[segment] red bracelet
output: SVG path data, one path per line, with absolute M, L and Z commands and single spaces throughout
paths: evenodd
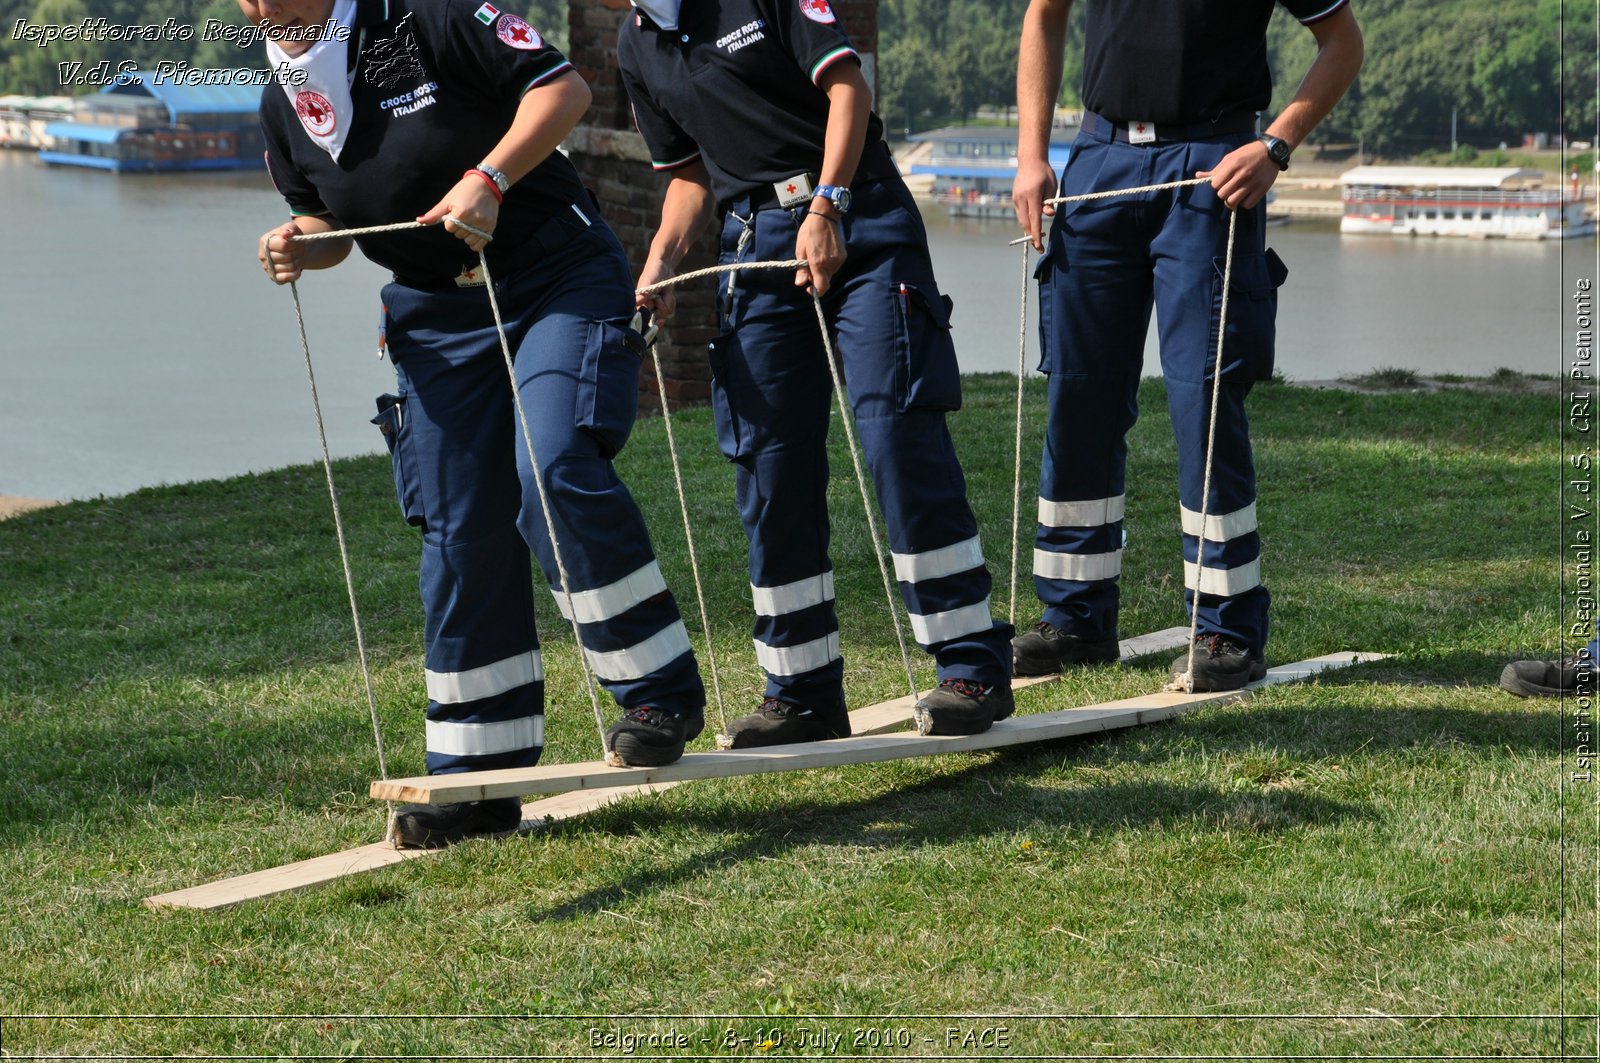
M 463 176 L 476 176 L 486 182 L 495 198 L 498 203 L 503 203 L 503 195 L 495 181 L 486 174 L 479 170 L 475 169 L 470 169 L 464 172 Z

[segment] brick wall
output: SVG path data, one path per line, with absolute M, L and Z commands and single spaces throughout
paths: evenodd
M 618 76 L 615 47 L 619 25 L 632 9 L 629 0 L 573 0 L 569 5 L 569 56 L 595 96 L 588 114 L 565 146 L 583 179 L 598 197 L 606 219 L 621 239 L 635 273 L 642 263 L 657 222 L 667 177 L 653 172 L 643 140 L 635 131 L 627 98 Z M 705 348 L 717 336 L 714 277 L 679 287 L 674 322 L 657 343 L 671 407 L 708 401 L 710 376 Z M 833 0 L 832 5 L 864 59 L 870 82 L 875 82 L 878 0 Z M 715 264 L 715 233 L 708 232 L 679 268 L 683 272 Z M 641 375 L 641 407 L 660 408 L 653 366 L 647 361 Z

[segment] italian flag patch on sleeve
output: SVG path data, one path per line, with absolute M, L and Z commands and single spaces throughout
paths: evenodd
M 492 25 L 501 13 L 499 9 L 489 3 L 483 3 L 475 13 L 475 17 L 481 22 L 486 25 Z

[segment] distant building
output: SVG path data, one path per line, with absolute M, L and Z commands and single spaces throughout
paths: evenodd
M 83 166 L 122 172 L 260 168 L 263 164 L 264 144 L 257 117 L 262 88 L 256 84 L 184 85 L 141 71 L 120 78 L 97 94 L 75 100 L 71 120 L 51 122 L 43 132 L 53 143 L 39 154 L 42 161 L 50 164 Z
M 952 215 L 1006 218 L 1015 218 L 1010 198 L 1017 171 L 1018 130 L 1014 127 L 948 127 L 908 137 L 912 141 L 930 142 L 931 150 L 926 161 L 912 164 L 911 173 L 932 175 L 934 200 L 944 204 Z M 1077 128 L 1055 127 L 1049 147 L 1049 162 L 1058 175 L 1064 166 Z
M 73 100 L 64 96 L 32 96 L 8 95 L 0 97 L 0 148 L 39 150 L 51 145 L 45 131 L 48 125 L 70 117 L 73 112 Z

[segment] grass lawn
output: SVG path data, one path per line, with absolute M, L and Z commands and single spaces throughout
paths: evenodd
M 980 754 L 689 784 L 505 842 L 479 842 L 315 891 L 212 913 L 145 910 L 142 897 L 378 840 L 385 812 L 364 795 L 377 767 L 321 469 L 307 467 L 40 510 L 0 524 L 0 920 L 0 1048 L 10 1055 L 624 1056 L 1539 1056 L 1592 1054 L 1596 1007 L 1595 785 L 1572 781 L 1572 705 L 1512 699 L 1494 685 L 1505 660 L 1561 652 L 1560 400 L 1530 393 L 1353 394 L 1263 385 L 1251 400 L 1276 663 L 1351 648 L 1396 656 L 1143 729 Z M 424 750 L 416 537 L 398 518 L 385 458 L 337 465 L 392 774 L 419 774 Z M 747 712 L 760 688 L 730 469 L 716 453 L 708 411 L 677 420 L 730 716 Z M 1122 634 L 1181 624 L 1175 464 L 1160 382 L 1146 381 L 1130 461 Z M 834 554 L 852 704 L 901 695 L 905 682 L 846 454 L 834 451 Z M 976 376 L 954 425 L 1005 615 L 1014 382 Z M 667 579 L 692 613 L 693 595 L 661 422 L 642 422 L 620 464 L 650 520 Z M 552 762 L 594 759 L 600 748 L 569 633 L 541 590 Z M 1165 658 L 1088 672 L 1018 696 L 1024 714 L 1148 692 L 1165 679 Z M 1029 465 L 1037 462 L 1044 392 L 1028 391 Z M 1018 621 L 1037 612 L 1026 581 Z

